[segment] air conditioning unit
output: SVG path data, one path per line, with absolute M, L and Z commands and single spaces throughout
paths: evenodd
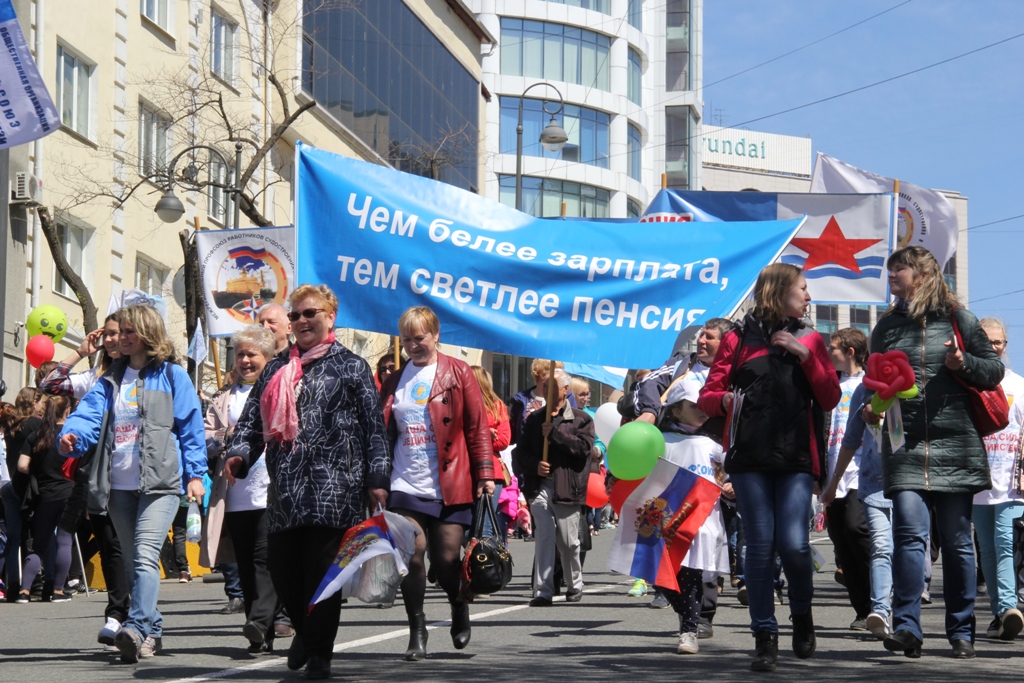
M 11 202 L 33 206 L 39 205 L 39 199 L 41 194 L 42 182 L 38 177 L 28 172 L 16 172 L 11 187 Z

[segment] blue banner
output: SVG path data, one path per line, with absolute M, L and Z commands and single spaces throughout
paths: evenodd
M 24 37 L 11 0 L 0 0 L 0 77 L 0 150 L 33 141 L 51 133 L 61 126 L 60 119 L 52 100 L 43 82 Z
M 441 342 L 512 354 L 619 367 L 656 367 L 661 364 L 683 328 L 709 318 L 731 314 L 751 289 L 761 268 L 777 258 L 801 225 L 802 219 L 748 223 L 718 223 L 712 231 L 705 225 L 614 224 L 538 219 L 449 185 L 298 144 L 296 158 L 296 239 L 297 283 L 328 283 L 340 299 L 337 325 L 396 335 L 398 317 L 409 306 L 426 305 L 434 309 L 442 323 Z

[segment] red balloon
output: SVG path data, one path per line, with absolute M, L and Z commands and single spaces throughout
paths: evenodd
M 592 508 L 599 509 L 603 508 L 608 503 L 609 498 L 605 488 L 605 478 L 603 474 L 595 473 L 591 473 L 589 476 L 586 503 L 586 505 Z
M 52 360 L 55 354 L 55 347 L 53 342 L 49 337 L 44 334 L 39 334 L 29 340 L 26 346 L 26 357 L 31 365 L 36 368 L 42 364 Z
M 621 513 L 621 509 L 626 500 L 641 483 L 645 480 L 643 479 L 629 481 L 623 480 L 618 480 L 613 484 L 609 498 L 611 504 L 613 509 L 616 513 Z

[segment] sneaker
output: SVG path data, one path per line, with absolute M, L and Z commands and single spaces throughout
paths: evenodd
M 986 637 L 995 639 L 999 637 L 999 633 L 1001 628 L 1001 619 L 997 615 L 989 625 L 985 633 Z
M 636 579 L 633 585 L 626 594 L 632 597 L 643 597 L 648 591 L 647 582 L 642 579 Z
M 649 605 L 650 608 L 659 609 L 664 609 L 670 607 L 670 604 L 666 596 L 662 593 L 658 592 L 652 601 Z
M 887 618 L 881 614 L 873 612 L 869 615 L 865 621 L 866 628 L 879 640 L 883 640 L 888 636 L 890 632 Z
M 1024 616 L 1018 609 L 1012 608 L 1004 611 L 999 617 L 1000 623 L 1000 627 L 997 635 L 1000 640 L 1009 641 L 1014 640 L 1024 627 Z
M 983 582 L 977 583 L 976 592 L 977 595 L 983 596 L 988 594 L 987 584 Z
M 150 658 L 155 657 L 158 653 L 162 651 L 162 638 L 149 636 L 143 642 L 139 648 L 138 653 L 138 658 Z
M 548 607 L 552 606 L 552 599 L 548 597 L 537 596 L 530 600 L 529 605 L 531 607 Z
M 676 653 L 679 654 L 699 654 L 698 633 L 686 632 L 679 635 Z
M 849 626 L 850 630 L 859 631 L 868 631 L 866 618 L 864 619 L 855 619 Z
M 127 663 L 136 663 L 139 658 L 139 652 L 143 642 L 143 638 L 133 628 L 123 627 L 117 633 L 114 638 L 114 643 L 121 654 L 121 661 Z
M 179 583 L 190 583 L 192 580 L 192 574 L 188 571 L 182 571 L 179 575 Z
M 748 606 L 749 604 L 747 589 L 745 586 L 740 586 L 737 590 L 736 596 L 739 603 L 744 606 Z
M 63 591 L 59 592 L 54 592 L 49 601 L 53 603 L 68 602 L 72 600 L 72 595 L 70 592 Z
M 30 601 L 30 591 L 20 591 L 17 597 L 15 602 L 18 604 L 28 604 Z
M 924 590 L 921 596 L 921 601 L 923 605 L 928 605 L 932 604 L 932 601 L 929 590 Z
M 116 618 L 108 617 L 103 628 L 100 629 L 97 636 L 97 642 L 109 646 L 114 646 L 114 639 L 121 626 L 120 622 Z
M 714 633 L 712 624 L 708 623 L 700 622 L 697 628 L 697 639 L 709 639 L 713 637 Z

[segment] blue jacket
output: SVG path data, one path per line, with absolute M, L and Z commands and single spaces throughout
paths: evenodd
M 176 364 L 164 362 L 151 364 L 143 368 L 139 378 L 138 397 L 141 423 L 139 432 L 140 448 L 140 493 L 182 495 L 184 491 L 183 473 L 188 478 L 201 478 L 207 470 L 204 422 L 200 403 L 193 385 L 185 370 Z M 82 399 L 74 413 L 68 418 L 58 438 L 73 433 L 78 439 L 69 457 L 80 458 L 96 445 L 96 456 L 92 459 L 89 480 L 89 512 L 105 512 L 110 488 L 110 472 L 114 439 L 113 405 L 128 363 L 127 359 L 119 359 L 112 364 L 109 370 Z

